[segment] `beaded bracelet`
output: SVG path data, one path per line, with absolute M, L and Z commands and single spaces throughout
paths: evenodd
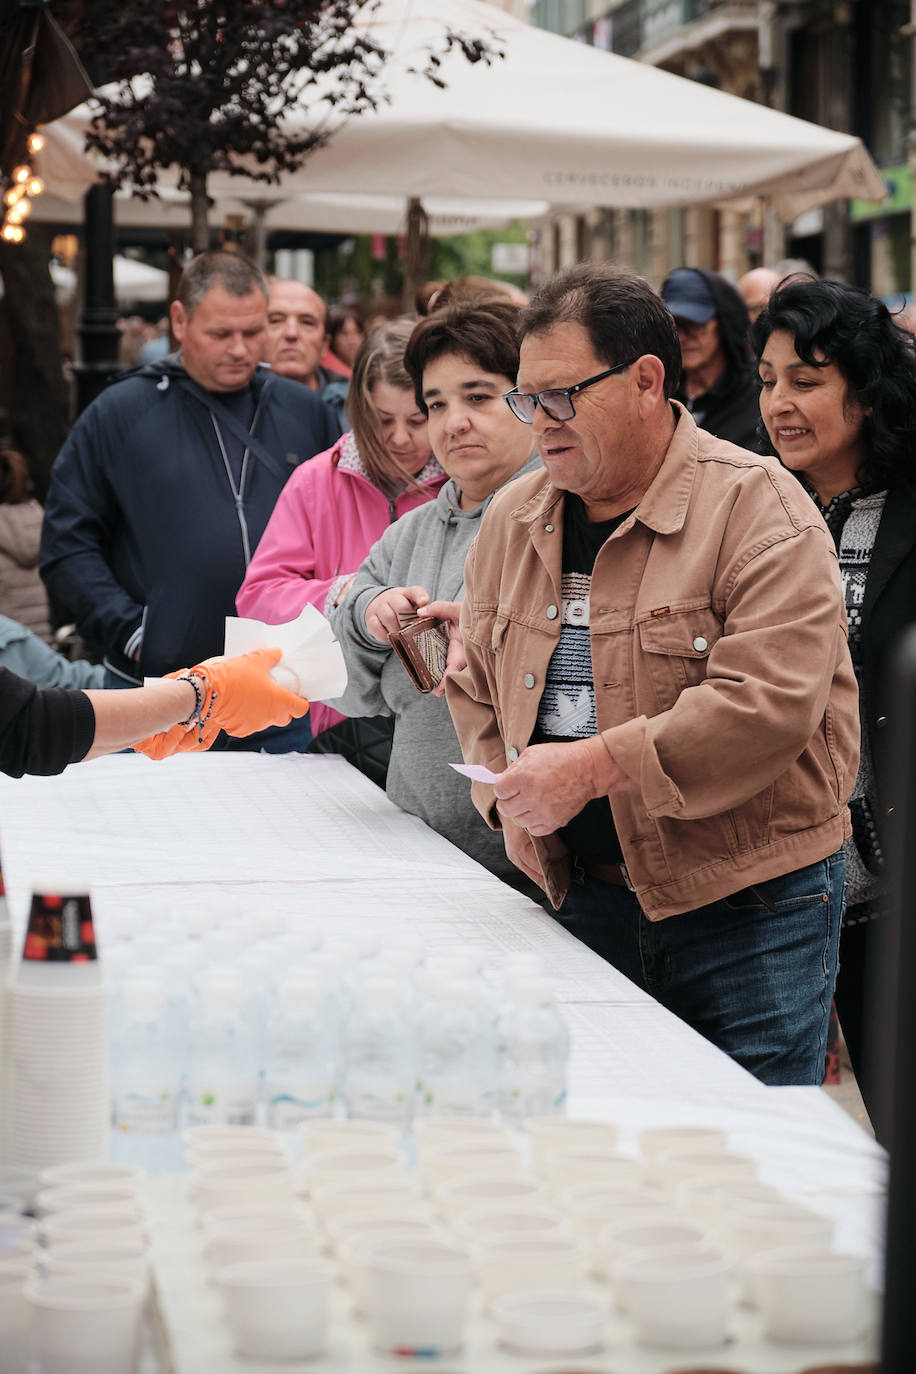
M 187 674 L 180 675 L 177 679 L 189 682 L 195 691 L 196 705 L 186 719 L 177 723 L 183 727 L 190 729 L 196 720 L 197 728 L 197 744 L 203 743 L 203 727 L 210 718 L 217 693 L 211 689 L 207 712 L 203 714 L 204 705 L 210 685 L 205 675 L 199 672 L 193 671 Z

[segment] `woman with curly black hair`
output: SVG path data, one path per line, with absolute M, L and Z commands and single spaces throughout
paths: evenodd
M 847 899 L 835 1001 L 852 1062 L 867 1106 L 873 1090 L 866 997 L 869 960 L 874 958 L 874 924 L 885 904 L 883 821 L 890 810 L 886 789 L 893 734 L 888 697 L 888 657 L 903 629 L 916 620 L 916 352 L 913 335 L 898 327 L 884 304 L 866 292 L 834 281 L 795 281 L 775 291 L 751 331 L 761 381 L 760 409 L 769 438 L 781 462 L 795 473 L 820 509 L 836 543 L 846 596 L 850 649 L 860 689 L 862 748 L 858 779 L 850 804 L 853 833 L 846 846 Z

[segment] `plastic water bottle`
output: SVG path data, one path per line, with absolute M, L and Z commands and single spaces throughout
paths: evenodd
M 187 1091 L 187 1120 L 191 1125 L 213 1123 L 239 1125 L 254 1125 L 257 1111 L 257 1059 L 255 1039 L 240 977 L 226 970 L 205 975 L 198 983 L 190 1028 Z
M 407 1129 L 412 1116 L 417 1067 L 415 1030 L 403 1007 L 398 983 L 395 979 L 367 978 L 360 984 L 357 997 L 345 1020 L 342 1032 L 343 1093 L 349 1116 L 385 1120 Z
M 178 1039 L 173 1019 L 168 1013 L 165 985 L 160 976 L 127 977 L 120 986 L 118 998 L 112 1007 L 111 1072 L 113 1138 L 111 1150 L 114 1159 L 140 1165 L 151 1173 L 180 1167 L 182 1154 L 178 1133 L 181 1070 Z
M 464 978 L 445 981 L 432 988 L 419 1027 L 419 1069 L 423 1109 L 431 1112 L 461 1116 L 489 1116 L 497 1104 L 497 1068 L 495 1027 L 487 1005 L 473 982 Z
M 275 998 L 267 1012 L 264 1036 L 264 1056 L 266 1083 L 267 1125 L 274 1130 L 288 1130 L 310 1118 L 331 1116 L 334 1110 L 336 1063 L 336 1038 L 320 980 L 304 974 L 291 974 L 278 984 Z
M 500 1107 L 507 1120 L 519 1124 L 525 1117 L 563 1112 L 566 1097 L 569 1050 L 569 1033 L 557 1007 L 550 982 L 542 977 L 515 980 L 511 990 L 512 999 L 498 1019 L 497 1030 L 500 1047 Z

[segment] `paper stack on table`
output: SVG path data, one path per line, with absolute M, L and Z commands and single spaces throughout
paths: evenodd
M 284 656 L 270 673 L 276 681 L 310 700 L 322 701 L 342 696 L 347 684 L 347 671 L 342 651 L 332 632 L 330 624 L 315 607 L 307 605 L 296 620 L 279 625 L 268 625 L 254 619 L 225 617 L 225 656 L 233 657 L 261 647 L 280 647 Z

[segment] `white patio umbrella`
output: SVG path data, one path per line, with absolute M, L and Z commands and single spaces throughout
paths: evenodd
M 169 294 L 169 278 L 167 272 L 129 258 L 123 255 L 115 255 L 113 262 L 115 297 L 118 304 L 167 302 Z M 57 300 L 61 302 L 71 299 L 76 293 L 78 286 L 77 272 L 70 268 L 52 261 L 50 270 Z
M 555 206 L 597 205 L 647 208 L 704 203 L 743 205 L 761 197 L 785 219 L 846 195 L 881 201 L 886 194 L 884 182 L 860 140 L 628 59 L 600 51 L 525 24 L 481 0 L 383 0 L 361 23 L 391 54 L 382 78 L 391 102 L 342 122 L 329 141 L 277 187 L 253 184 L 251 199 L 287 201 L 296 193 L 392 197 L 546 201 Z M 91 111 L 84 105 L 50 126 L 40 169 L 50 188 L 65 196 L 67 185 L 85 188 L 99 164 L 82 153 L 83 133 Z M 457 54 L 443 60 L 441 89 L 409 70 L 421 64 L 424 50 L 441 40 L 445 26 L 484 38 L 506 54 L 502 61 L 470 64 Z M 218 201 L 243 197 L 239 179 L 212 172 L 207 188 Z M 335 114 L 312 105 L 301 116 L 287 115 L 289 125 L 335 120 Z

